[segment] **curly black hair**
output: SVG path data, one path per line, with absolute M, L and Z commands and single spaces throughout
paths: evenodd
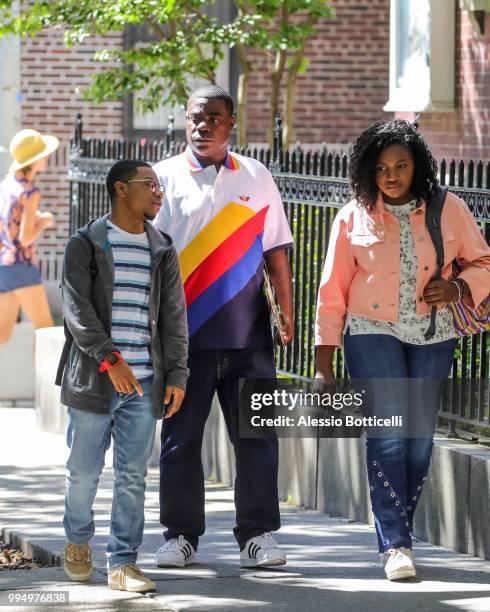
M 414 196 L 420 201 L 421 197 L 428 203 L 431 194 L 438 185 L 437 172 L 437 163 L 417 128 L 413 123 L 399 119 L 379 121 L 362 132 L 354 146 L 349 165 L 351 188 L 357 201 L 370 210 L 374 208 L 379 192 L 375 179 L 377 161 L 382 150 L 392 145 L 398 144 L 407 148 L 411 151 L 415 167 L 411 190 Z

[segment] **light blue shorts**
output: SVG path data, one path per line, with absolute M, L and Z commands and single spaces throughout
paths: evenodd
M 13 290 L 35 285 L 42 283 L 42 277 L 39 268 L 35 265 L 23 263 L 16 263 L 16 264 L 4 266 L 0 266 L 0 293 L 13 291 Z

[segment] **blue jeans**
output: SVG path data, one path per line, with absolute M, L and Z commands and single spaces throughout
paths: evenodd
M 376 398 L 375 412 L 387 416 L 391 409 L 407 418 L 415 414 L 424 419 L 424 437 L 395 438 L 391 437 L 367 437 L 367 468 L 372 507 L 380 552 L 401 547 L 412 548 L 411 534 L 413 527 L 414 514 L 428 473 L 433 444 L 433 434 L 436 423 L 441 383 L 449 375 L 457 340 L 425 345 L 416 345 L 404 343 L 391 336 L 380 334 L 350 335 L 348 330 L 344 337 L 344 350 L 347 368 L 352 379 L 373 379 L 372 387 L 367 386 L 370 394 Z M 387 380 L 383 383 L 378 379 L 403 379 L 398 381 Z
M 115 480 L 109 541 L 107 548 L 107 562 L 109 568 L 136 562 L 137 550 L 142 541 L 144 524 L 144 499 L 147 465 L 153 445 L 156 421 L 152 413 L 151 396 L 152 377 L 141 381 L 144 396 L 114 393 L 110 408 L 110 414 L 98 414 L 71 408 L 68 409 L 69 420 L 67 441 L 70 451 L 67 468 L 64 526 L 67 539 L 70 543 L 81 544 L 89 542 L 95 531 L 93 504 L 106 452 L 110 445 L 111 433 L 114 441 L 113 460 Z
M 225 350 L 198 350 L 189 352 L 189 363 L 190 375 L 185 398 L 180 411 L 162 425 L 162 443 L 160 461 L 160 521 L 167 529 L 164 535 L 167 540 L 183 534 L 196 549 L 199 536 L 205 532 L 204 491 L 204 480 L 201 452 L 204 429 L 211 407 L 213 396 L 217 392 L 230 440 L 234 448 L 236 463 L 235 495 L 236 515 L 235 537 L 241 549 L 249 539 L 265 532 L 280 529 L 280 520 L 277 485 L 278 465 L 278 438 L 247 439 L 239 437 L 239 378 L 276 378 L 272 348 L 246 348 Z

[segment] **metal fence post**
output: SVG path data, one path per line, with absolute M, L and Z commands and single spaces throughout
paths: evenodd
M 283 159 L 284 155 L 283 150 L 283 128 L 281 115 L 277 114 L 275 118 L 273 148 L 271 160 L 269 166 L 270 172 L 281 172 L 283 165 Z
M 73 144 L 73 148 L 75 148 L 80 155 L 81 153 L 82 146 L 83 128 L 82 113 L 77 113 L 75 121 L 75 126 Z
M 74 136 L 71 143 L 69 158 L 69 177 L 73 171 L 77 172 L 77 158 L 83 155 L 82 141 L 83 131 L 82 113 L 77 113 L 75 121 Z M 69 221 L 70 233 L 73 233 L 78 226 L 78 220 L 80 200 L 79 193 L 80 187 L 78 181 L 70 181 L 70 200 Z
M 170 157 L 173 153 L 175 143 L 174 134 L 174 124 L 175 120 L 172 114 L 168 118 L 168 122 L 166 130 L 165 140 L 166 152 L 166 157 Z

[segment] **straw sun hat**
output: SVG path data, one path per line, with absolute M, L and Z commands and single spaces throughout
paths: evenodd
M 16 134 L 12 139 L 9 147 L 10 153 L 14 160 L 9 169 L 10 173 L 17 171 L 53 153 L 59 147 L 59 140 L 55 136 L 49 135 L 44 135 L 32 129 L 23 129 Z

